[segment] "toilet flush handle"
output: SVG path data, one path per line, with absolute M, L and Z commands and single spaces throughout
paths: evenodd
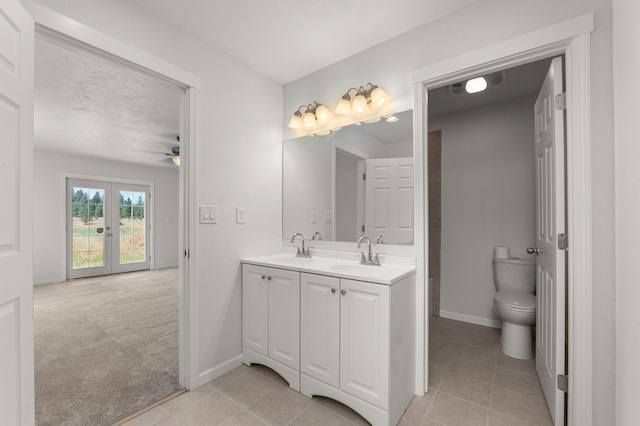
M 528 254 L 534 254 L 539 255 L 540 251 L 538 248 L 537 248 L 530 247 L 526 250 Z

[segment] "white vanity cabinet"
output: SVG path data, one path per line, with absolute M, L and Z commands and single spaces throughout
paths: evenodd
M 375 425 L 395 425 L 414 395 L 414 351 L 413 340 L 414 320 L 411 296 L 414 290 L 411 279 L 404 279 L 391 286 L 305 273 L 301 273 L 301 392 L 308 396 L 319 395 L 333 398 L 353 408 Z
M 265 365 L 278 372 L 289 382 L 291 388 L 299 390 L 300 343 L 299 339 L 300 323 L 300 276 L 299 272 L 247 264 L 242 265 L 242 326 L 243 360 L 245 364 L 257 363 Z
M 315 395 L 332 398 L 354 409 L 375 426 L 395 426 L 414 396 L 415 388 L 415 267 L 391 266 L 385 267 L 363 266 L 338 260 L 308 259 L 279 256 L 243 258 L 242 272 L 243 363 L 248 364 L 256 363 L 268 366 L 284 377 L 292 388 L 310 397 Z

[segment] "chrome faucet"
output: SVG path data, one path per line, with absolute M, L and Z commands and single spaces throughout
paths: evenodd
M 360 264 L 381 266 L 380 265 L 378 256 L 377 252 L 374 256 L 372 253 L 372 242 L 367 236 L 363 236 L 358 239 L 357 248 L 361 248 L 361 244 L 365 239 L 368 243 L 368 253 L 365 257 L 365 252 L 361 252 L 361 257 Z
M 301 247 L 297 247 L 297 250 L 296 257 L 300 257 L 309 258 L 311 257 L 309 250 L 309 248 L 305 248 L 305 239 L 302 233 L 295 233 L 291 238 L 291 243 L 294 243 L 294 241 L 297 237 L 301 237 L 302 244 Z
M 312 240 L 316 240 L 316 236 L 318 240 L 322 240 L 322 234 L 321 236 L 320 232 L 315 232 L 312 238 Z

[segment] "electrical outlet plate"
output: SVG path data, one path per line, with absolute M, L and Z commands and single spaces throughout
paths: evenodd
M 245 208 L 241 207 L 237 207 L 236 210 L 236 224 L 244 224 L 245 222 Z

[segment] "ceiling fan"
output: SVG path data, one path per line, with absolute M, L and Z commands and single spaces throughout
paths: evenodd
M 176 166 L 180 166 L 180 149 L 179 145 L 177 146 L 172 147 L 171 152 L 172 153 L 165 153 L 166 156 L 170 156 L 172 161 Z M 175 137 L 179 143 L 180 141 L 180 136 Z

